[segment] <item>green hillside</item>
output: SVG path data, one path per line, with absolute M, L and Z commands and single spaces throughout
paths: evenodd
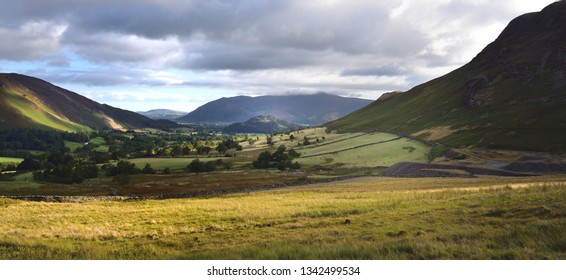
M 37 128 L 54 129 L 64 131 L 83 131 L 108 128 L 119 129 L 141 128 L 150 127 L 157 128 L 176 125 L 167 121 L 156 121 L 132 112 L 97 103 L 80 95 L 36 78 L 17 74 L 0 74 L 0 128 Z
M 497 39 L 489 45 L 469 63 L 446 75 L 416 87 L 408 91 L 388 94 L 369 105 L 341 119 L 328 123 L 328 127 L 342 131 L 393 130 L 445 144 L 454 147 L 470 146 L 551 152 L 561 153 L 566 151 L 566 109 L 566 49 L 566 0 L 551 5 L 540 12 L 523 15 L 513 20 Z

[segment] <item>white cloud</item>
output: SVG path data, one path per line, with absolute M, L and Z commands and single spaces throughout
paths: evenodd
M 61 46 L 60 41 L 68 26 L 65 24 L 60 24 L 47 21 L 28 21 L 15 28 L 8 27 L 0 25 L 0 38 L 2 38 L 0 45 L 0 59 L 13 60 L 23 60 L 38 59 L 50 54 L 52 54 L 60 50 Z

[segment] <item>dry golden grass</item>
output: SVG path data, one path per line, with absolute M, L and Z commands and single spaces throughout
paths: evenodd
M 544 177 L 510 178 L 483 177 L 474 179 L 398 179 L 376 178 L 338 183 L 191 199 L 152 200 L 128 202 L 39 203 L 0 199 L 0 258 L 9 259 L 241 259 L 545 259 L 566 259 L 566 240 L 563 233 L 566 229 L 566 177 Z M 523 188 L 512 188 L 505 185 L 519 186 Z

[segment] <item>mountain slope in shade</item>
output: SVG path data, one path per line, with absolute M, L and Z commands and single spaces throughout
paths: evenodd
M 175 126 L 173 122 L 155 121 L 130 111 L 115 108 L 108 105 L 98 103 L 80 95 L 36 78 L 18 74 L 0 74 L 0 128 L 9 128 L 28 127 L 52 129 L 67 131 L 75 131 L 110 128 L 123 130 L 133 128 L 158 128 Z
M 137 113 L 152 119 L 157 120 L 161 119 L 168 120 L 174 120 L 178 118 L 182 117 L 188 114 L 187 112 L 178 111 L 166 109 L 153 109 L 155 110 L 151 110 L 143 112 L 137 112 Z
M 418 86 L 406 92 L 388 94 L 369 105 L 343 118 L 326 124 L 331 128 L 344 131 L 376 130 L 394 130 L 441 143 L 453 147 L 472 146 L 494 148 L 541 151 L 561 153 L 566 152 L 566 3 L 564 0 L 550 5 L 540 12 L 522 15 L 512 21 L 494 42 L 490 44 L 470 62 L 462 67 L 444 76 Z
M 228 124 L 236 122 L 242 122 L 259 115 L 271 115 L 290 122 L 307 125 L 319 125 L 343 116 L 371 103 L 369 100 L 354 98 L 348 98 L 322 93 L 311 95 L 262 96 L 258 97 L 241 96 L 228 98 L 222 98 L 208 103 L 198 108 L 184 117 L 178 119 L 179 122 L 192 123 L 223 123 Z
M 252 118 L 244 122 L 235 123 L 224 128 L 222 132 L 229 133 L 259 133 L 270 134 L 283 133 L 302 129 L 306 127 L 285 121 L 269 115 L 261 115 Z

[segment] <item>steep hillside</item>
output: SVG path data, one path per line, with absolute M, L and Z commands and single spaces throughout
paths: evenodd
M 107 128 L 122 129 L 151 127 L 155 128 L 171 126 L 175 124 L 168 122 L 158 122 L 130 111 L 118 109 L 104 104 L 100 104 L 73 92 L 64 89 L 39 79 L 18 74 L 0 74 L 0 128 L 19 128 L 23 127 L 46 128 L 68 131 L 76 131 Z
M 340 119 L 327 124 L 330 128 L 345 131 L 380 130 L 393 130 L 435 141 L 454 147 L 470 146 L 566 153 L 566 67 L 566 1 L 560 1 L 550 5 L 540 12 L 522 15 L 511 22 L 494 42 L 490 44 L 469 63 L 446 75 L 416 87 L 404 93 L 392 93 L 384 96 L 368 106 Z
M 156 109 L 152 110 L 143 112 L 136 112 L 139 114 L 155 120 L 163 119 L 166 120 L 174 120 L 183 116 L 187 115 L 187 112 L 184 112 L 166 109 Z
M 351 98 L 347 98 L 329 94 L 319 93 L 321 94 L 309 95 L 267 96 L 253 97 L 242 96 L 227 98 L 223 98 L 208 103 L 198 108 L 184 117 L 178 119 L 179 122 L 192 123 L 223 123 L 228 124 L 236 122 L 242 122 L 258 115 L 271 115 L 284 120 L 300 124 L 309 125 L 319 125 L 346 115 L 371 103 L 370 100 Z
M 223 132 L 228 133 L 266 133 L 264 134 L 283 133 L 296 130 L 304 128 L 305 127 L 285 121 L 269 115 L 260 115 L 250 119 L 245 122 L 235 123 L 223 129 Z

